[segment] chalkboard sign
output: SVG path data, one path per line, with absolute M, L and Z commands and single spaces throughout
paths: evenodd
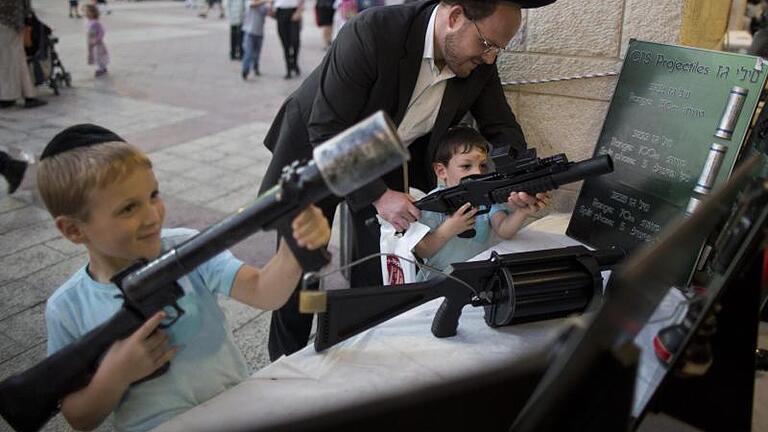
M 576 204 L 567 232 L 569 236 L 591 246 L 599 248 L 617 245 L 629 250 L 651 239 L 672 219 L 694 210 L 698 201 L 706 196 L 710 189 L 728 178 L 741 151 L 750 122 L 767 77 L 760 58 L 751 56 L 631 40 L 594 155 L 610 154 L 616 167 L 613 173 L 585 181 Z

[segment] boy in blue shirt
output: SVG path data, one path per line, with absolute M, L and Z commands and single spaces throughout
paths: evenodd
M 473 208 L 467 203 L 450 216 L 440 213 L 422 210 L 419 222 L 430 227 L 430 232 L 414 247 L 413 252 L 430 266 L 442 270 L 446 269 L 451 263 L 463 262 L 489 248 L 494 240 L 492 233 L 503 239 L 511 239 L 520 229 L 528 216 L 546 207 L 551 199 L 548 193 L 537 194 L 534 200 L 524 192 L 512 192 L 506 205 L 494 204 L 488 213 L 477 215 L 479 209 Z M 487 162 L 490 145 L 476 130 L 466 125 L 459 125 L 448 130 L 438 146 L 433 167 L 439 186 L 431 192 L 458 185 L 464 176 L 487 173 Z M 421 268 L 415 280 L 423 281 L 436 276 L 427 270 Z M 462 238 L 457 235 L 472 228 L 477 232 L 473 238 Z M 524 207 L 517 203 L 525 203 Z
M 130 431 L 148 430 L 240 382 L 249 375 L 249 370 L 217 303 L 215 293 L 226 295 L 259 309 L 279 308 L 290 296 L 303 271 L 286 245 L 281 244 L 276 255 L 261 269 L 244 264 L 226 250 L 177 281 L 185 292 L 178 305 L 187 312 L 166 330 L 157 329 L 165 314 L 161 312 L 152 317 L 132 335 L 113 344 L 104 356 L 89 385 L 63 398 L 60 410 L 73 428 L 88 430 L 97 427 L 113 411 L 115 429 Z M 162 229 L 165 210 L 150 160 L 144 153 L 112 132 L 94 125 L 78 125 L 66 129 L 53 138 L 42 154 L 37 176 L 40 193 L 60 232 L 73 243 L 85 245 L 90 260 L 47 300 L 45 312 L 49 355 L 68 345 L 112 316 L 121 306 L 120 291 L 110 280 L 115 273 L 140 258 L 150 260 L 196 233 L 187 229 Z M 327 221 L 317 207 L 311 206 L 293 220 L 294 236 L 300 246 L 313 250 L 328 243 L 330 230 Z M 164 375 L 136 384 L 172 359 L 172 365 Z

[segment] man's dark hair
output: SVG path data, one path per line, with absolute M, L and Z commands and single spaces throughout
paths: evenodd
M 454 155 L 462 153 L 467 153 L 474 149 L 478 149 L 487 153 L 490 147 L 487 141 L 478 131 L 467 124 L 459 124 L 449 129 L 443 136 L 438 145 L 434 162 L 440 163 L 447 166 L 450 160 Z
M 481 20 L 493 14 L 501 0 L 442 0 L 442 2 L 448 5 L 459 5 L 462 7 L 467 18 L 474 21 Z

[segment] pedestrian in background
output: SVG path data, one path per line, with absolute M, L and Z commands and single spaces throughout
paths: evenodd
M 334 0 L 334 6 L 335 12 L 334 14 L 332 39 L 335 39 L 341 29 L 347 21 L 357 14 L 357 0 Z
M 104 40 L 105 30 L 99 20 L 100 13 L 96 5 L 92 4 L 85 5 L 85 14 L 88 20 L 87 35 L 88 65 L 96 65 L 95 77 L 104 76 L 107 72 L 107 66 L 109 62 L 109 55 Z
M 222 0 L 206 0 L 206 6 L 205 10 L 199 13 L 198 16 L 202 18 L 207 18 L 208 12 L 212 10 L 215 5 L 219 5 L 218 6 L 220 12 L 219 19 L 223 19 L 225 16 L 224 10 L 222 4 Z
M 12 194 L 17 190 L 21 183 L 28 165 L 26 161 L 14 159 L 11 155 L 4 151 L 0 150 L 0 173 L 5 179 L 8 185 L 7 186 L 8 194 Z
M 247 79 L 250 70 L 252 67 L 255 76 L 260 76 L 259 63 L 260 54 L 263 41 L 265 19 L 269 11 L 268 0 L 249 0 L 249 6 L 245 13 L 242 29 L 243 33 L 243 47 L 242 76 L 243 80 Z
M 376 6 L 386 6 L 386 0 L 335 0 L 334 6 L 336 10 L 333 22 L 333 39 L 335 37 L 346 22 L 353 17 L 364 10 Z
M 277 19 L 278 32 L 283 48 L 287 71 L 284 79 L 291 79 L 293 72 L 298 77 L 301 73 L 298 64 L 298 57 L 300 45 L 300 35 L 302 15 L 304 4 L 304 0 L 273 0 L 270 15 Z
M 242 29 L 246 4 L 246 0 L 225 0 L 225 6 L 230 25 L 230 60 L 239 60 L 243 58 L 243 31 Z
M 7 108 L 15 106 L 16 100 L 23 97 L 25 99 L 24 108 L 31 108 L 44 105 L 48 102 L 36 98 L 37 92 L 32 82 L 26 59 L 23 37 L 26 17 L 31 13 L 30 0 L 0 0 L 0 108 Z
M 317 0 L 316 3 L 315 10 L 316 22 L 320 30 L 321 28 L 326 50 L 329 47 L 332 41 L 332 31 L 334 15 L 334 0 Z
M 69 8 L 69 17 L 71 18 L 75 17 L 78 18 L 82 18 L 82 17 L 79 12 L 79 4 L 78 0 L 68 0 Z
M 112 13 L 107 3 L 107 0 L 94 0 L 94 3 L 97 7 L 100 13 L 100 14 L 104 14 L 108 15 Z

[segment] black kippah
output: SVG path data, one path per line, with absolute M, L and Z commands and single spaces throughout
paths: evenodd
M 47 145 L 40 156 L 40 160 L 77 148 L 90 146 L 101 143 L 117 141 L 125 142 L 125 140 L 113 132 L 103 127 L 92 124 L 79 124 L 67 128 L 55 135 Z

